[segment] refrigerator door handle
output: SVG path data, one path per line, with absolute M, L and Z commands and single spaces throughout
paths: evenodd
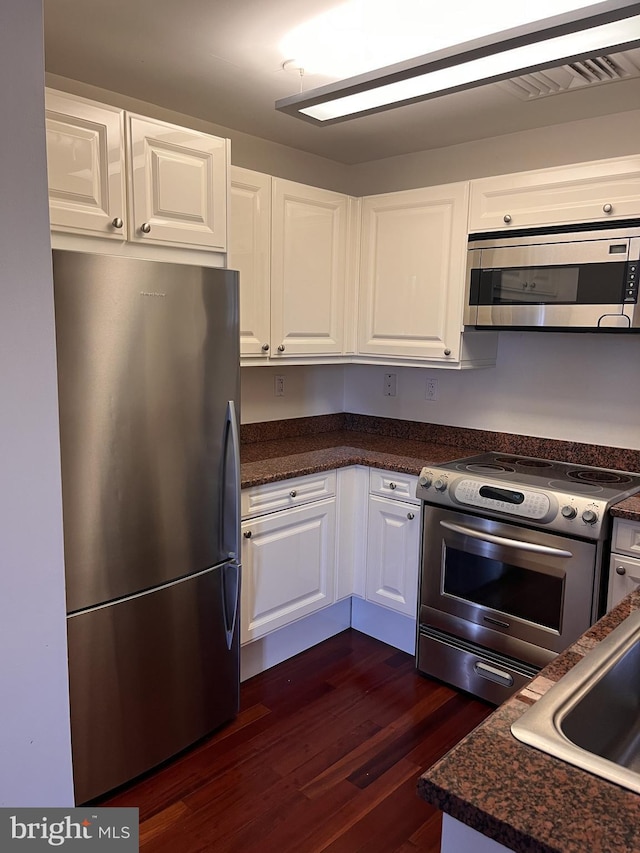
M 227 647 L 231 649 L 233 642 L 238 611 L 239 601 L 240 579 L 240 565 L 236 563 L 227 563 L 222 568 L 222 587 L 225 628 Z
M 222 502 L 222 540 L 227 559 L 239 561 L 240 556 L 240 447 L 235 402 L 230 399 L 227 408 L 224 454 L 224 494 Z

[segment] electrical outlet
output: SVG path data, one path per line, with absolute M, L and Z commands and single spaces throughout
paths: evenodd
M 285 379 L 284 375 L 275 375 L 274 384 L 274 392 L 275 396 L 285 396 Z
M 434 378 L 428 378 L 426 384 L 426 401 L 436 401 L 438 396 L 438 380 Z
M 396 385 L 397 375 L 394 373 L 389 373 L 384 375 L 384 384 L 383 388 L 385 396 L 396 396 Z

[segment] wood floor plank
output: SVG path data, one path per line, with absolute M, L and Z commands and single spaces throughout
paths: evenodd
M 152 772 L 95 804 L 139 807 L 141 822 L 141 850 L 145 853 L 353 853 L 438 853 L 442 816 L 417 796 L 416 787 L 419 775 L 491 712 L 491 706 L 416 673 L 412 657 L 351 629 L 241 685 L 241 710 L 236 720 Z

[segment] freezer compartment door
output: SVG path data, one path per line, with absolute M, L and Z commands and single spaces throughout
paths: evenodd
M 84 803 L 150 769 L 234 717 L 239 708 L 239 652 L 237 612 L 240 568 L 231 562 L 159 589 L 68 617 L 68 630 L 72 743 L 76 803 Z

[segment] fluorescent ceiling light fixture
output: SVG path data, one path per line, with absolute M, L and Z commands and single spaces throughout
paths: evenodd
M 601 53 L 633 48 L 640 45 L 640 3 L 623 2 L 604 2 L 524 25 L 447 48 L 277 101 L 275 108 L 315 123 L 325 125 L 470 88 Z
M 585 10 L 594 5 L 583 0 L 539 0 L 529 3 L 510 0 L 381 0 L 348 0 L 297 26 L 286 34 L 278 44 L 282 59 L 295 68 L 304 69 L 305 75 L 321 75 L 329 78 L 342 79 L 436 51 L 441 49 L 564 13 Z

